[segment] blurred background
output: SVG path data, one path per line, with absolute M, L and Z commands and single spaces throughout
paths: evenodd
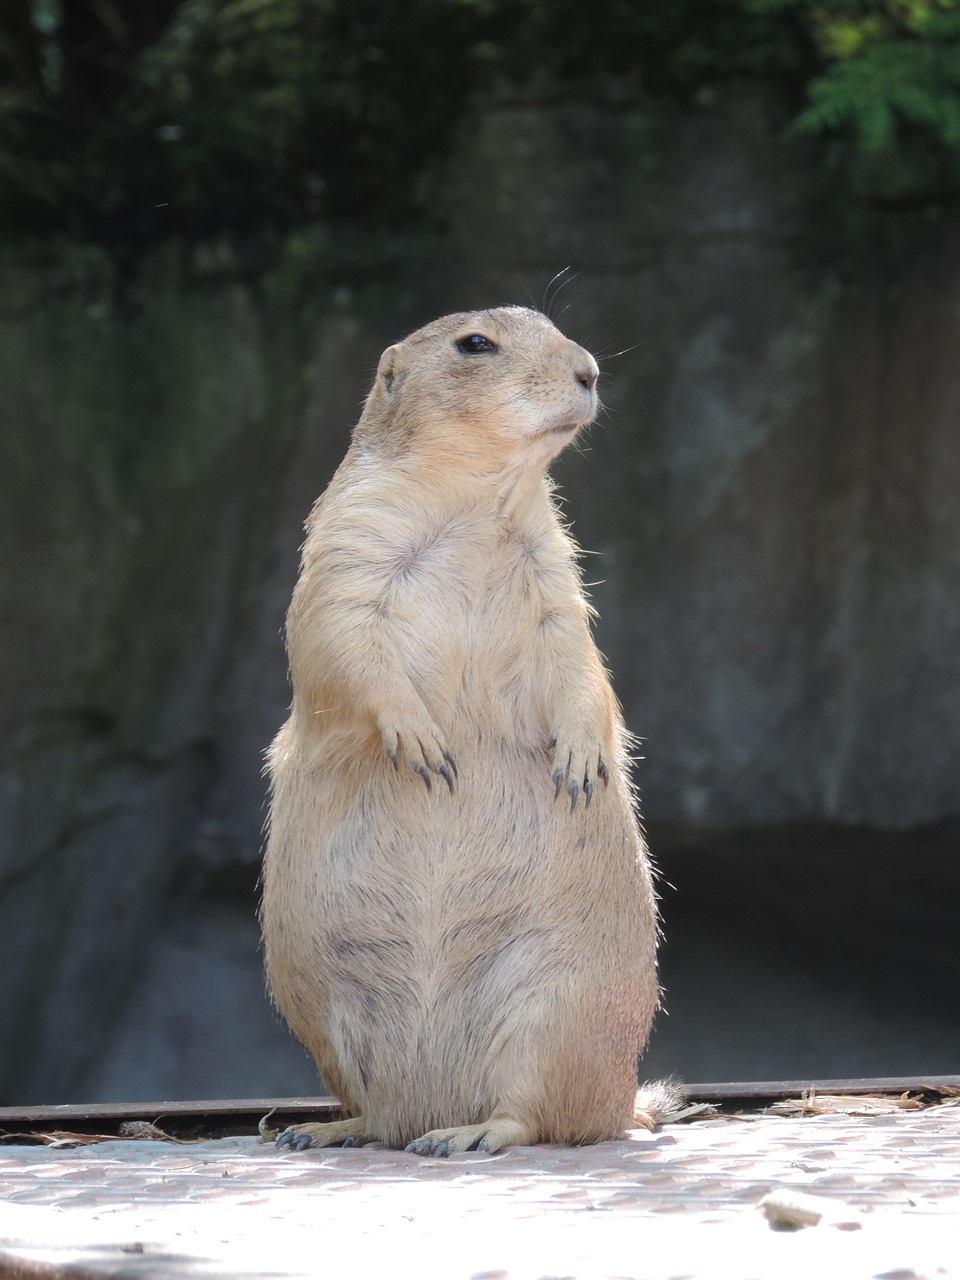
M 601 618 L 596 631 L 642 754 L 636 780 L 661 883 L 665 1001 L 645 1067 L 698 1081 L 957 1072 L 960 1056 L 960 3 L 948 0 L 349 0 L 5 0 L 0 34 L 0 1104 L 315 1093 L 315 1071 L 265 1000 L 255 911 L 265 796 L 260 759 L 290 700 L 280 634 L 306 513 L 341 458 L 382 347 L 442 312 L 511 302 L 542 307 L 601 360 L 604 413 L 585 444 L 555 466 Z

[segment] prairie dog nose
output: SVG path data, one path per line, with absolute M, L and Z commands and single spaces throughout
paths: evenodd
M 574 375 L 577 382 L 587 390 L 592 390 L 596 384 L 599 372 L 596 362 L 590 354 L 583 350 L 581 362 Z

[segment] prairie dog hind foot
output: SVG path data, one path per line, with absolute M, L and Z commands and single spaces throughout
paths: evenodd
M 287 1148 L 298 1152 L 311 1148 L 360 1146 L 375 1140 L 373 1135 L 367 1133 L 363 1116 L 349 1119 L 325 1123 L 304 1123 L 291 1126 L 280 1133 L 275 1142 L 276 1148 Z
M 441 1157 L 473 1150 L 490 1153 L 495 1152 L 505 1146 L 525 1146 L 537 1143 L 538 1133 L 534 1127 L 519 1121 L 503 1118 L 490 1120 L 485 1123 L 431 1131 L 407 1145 L 405 1150 L 424 1156 Z
M 491 1153 L 507 1146 L 529 1146 L 542 1141 L 542 1137 L 535 1126 L 507 1118 L 495 1118 L 479 1124 L 434 1130 L 409 1143 L 404 1150 L 424 1156 L 442 1157 L 473 1150 Z M 636 1126 L 653 1131 L 684 1109 L 687 1101 L 686 1089 L 678 1079 L 670 1078 L 646 1083 L 637 1091 L 634 1104 L 633 1122 Z

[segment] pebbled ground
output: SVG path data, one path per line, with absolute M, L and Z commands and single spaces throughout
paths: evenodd
M 766 1114 L 701 1120 L 582 1149 L 535 1147 L 433 1160 L 375 1147 L 283 1153 L 252 1138 L 226 1138 L 188 1145 L 151 1141 L 113 1141 L 75 1149 L 0 1144 L 0 1277 L 112 1277 L 135 1280 L 211 1277 L 416 1277 L 420 1280 L 538 1280 L 566 1277 L 629 1280 L 862 1280 L 935 1280 L 960 1276 L 960 1106 L 873 1116 L 825 1115 L 786 1118 Z M 800 1193 L 828 1200 L 820 1224 L 792 1232 L 773 1229 L 758 1205 L 771 1191 Z

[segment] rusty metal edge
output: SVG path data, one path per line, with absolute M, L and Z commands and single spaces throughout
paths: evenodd
M 860 1096 L 927 1092 L 932 1094 L 944 1089 L 960 1089 L 960 1075 L 927 1074 L 922 1076 L 830 1079 L 816 1078 L 782 1081 L 765 1081 L 689 1084 L 686 1088 L 691 1102 L 704 1102 L 728 1104 L 742 1103 L 757 1106 L 764 1102 L 800 1097 L 812 1091 L 816 1093 Z
M 307 1115 L 323 1118 L 328 1114 L 335 1116 L 340 1113 L 340 1103 L 330 1095 L 312 1098 L 248 1099 L 39 1105 L 0 1108 L 0 1129 L 9 1129 L 15 1125 L 50 1125 L 62 1127 L 74 1123 L 107 1122 L 111 1123 L 129 1120 L 161 1121 L 164 1117 L 182 1123 L 210 1118 L 226 1121 L 259 1118 L 272 1111 L 285 1115 Z
M 256 1120 L 273 1110 L 284 1116 L 307 1115 L 320 1118 L 339 1114 L 338 1100 L 330 1096 L 312 1097 L 41 1105 L 0 1108 L 0 1129 L 37 1125 L 64 1127 L 70 1124 L 100 1121 L 115 1123 L 125 1120 L 146 1120 L 156 1122 L 169 1118 L 181 1124 L 192 1121 L 218 1120 L 227 1121 Z M 807 1092 L 854 1095 L 897 1094 L 905 1092 L 937 1092 L 940 1088 L 960 1089 L 960 1075 L 931 1075 L 926 1076 L 710 1083 L 694 1083 L 686 1086 L 690 1101 L 730 1105 L 761 1106 L 764 1102 L 803 1096 Z

